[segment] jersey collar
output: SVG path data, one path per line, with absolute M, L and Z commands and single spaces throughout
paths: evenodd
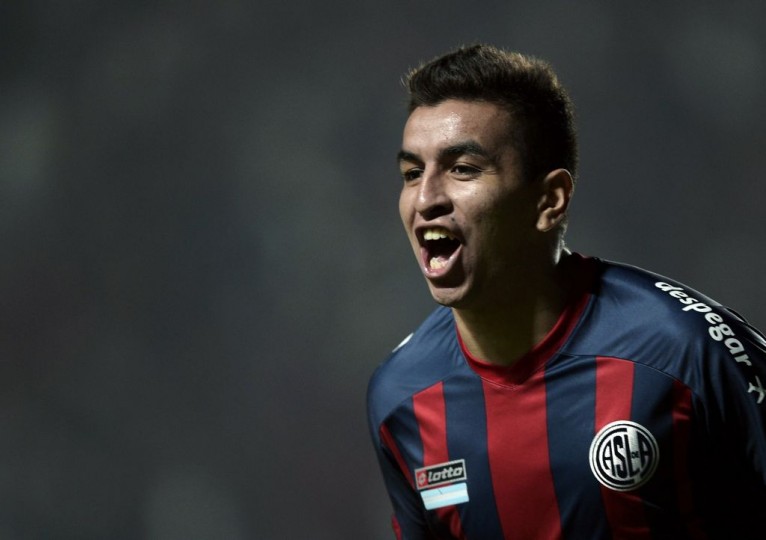
M 592 296 L 598 269 L 598 260 L 574 253 L 571 255 L 574 271 L 577 275 L 576 282 L 576 290 L 572 300 L 565 307 L 554 326 L 539 343 L 510 366 L 491 364 L 475 357 L 467 350 L 456 326 L 457 337 L 463 354 L 471 368 L 484 379 L 505 386 L 515 387 L 524 383 L 530 376 L 544 367 L 547 362 L 563 347 L 578 324 Z

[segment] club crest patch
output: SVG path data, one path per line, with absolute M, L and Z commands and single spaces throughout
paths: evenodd
M 658 444 L 651 432 L 640 424 L 629 421 L 616 421 L 605 426 L 597 433 L 590 447 L 589 458 L 591 470 L 599 482 L 607 488 L 618 491 L 628 491 L 636 489 L 645 484 L 653 475 L 656 470 L 660 457 Z

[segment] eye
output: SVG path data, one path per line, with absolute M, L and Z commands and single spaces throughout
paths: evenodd
M 416 168 L 411 168 L 401 172 L 402 177 L 405 182 L 409 182 L 417 179 L 422 176 L 422 169 Z
M 451 172 L 455 175 L 462 178 L 472 178 L 476 176 L 481 173 L 481 169 L 470 165 L 462 164 L 456 164 L 451 168 Z

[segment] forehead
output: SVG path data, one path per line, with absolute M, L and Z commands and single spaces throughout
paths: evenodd
M 419 154 L 424 154 L 429 151 L 436 151 L 454 144 L 467 141 L 474 141 L 489 149 L 497 150 L 504 145 L 510 145 L 509 124 L 511 120 L 509 113 L 498 105 L 486 102 L 471 102 L 455 100 L 448 100 L 433 106 L 420 106 L 413 111 L 406 122 L 403 133 L 403 149 Z

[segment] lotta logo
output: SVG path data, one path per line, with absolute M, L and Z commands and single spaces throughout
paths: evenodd
M 421 488 L 427 484 L 427 474 L 424 472 L 420 472 L 417 477 L 417 479 L 418 487 Z
M 607 425 L 598 432 L 590 447 L 590 465 L 593 473 L 601 484 L 616 491 L 628 491 L 636 489 L 646 483 L 652 476 L 656 470 L 660 458 L 658 445 L 651 432 L 639 424 L 629 421 L 616 421 Z
M 462 459 L 452 461 L 421 468 L 415 470 L 415 476 L 418 490 L 449 484 L 460 481 L 465 481 L 467 477 L 465 463 L 466 462 Z

